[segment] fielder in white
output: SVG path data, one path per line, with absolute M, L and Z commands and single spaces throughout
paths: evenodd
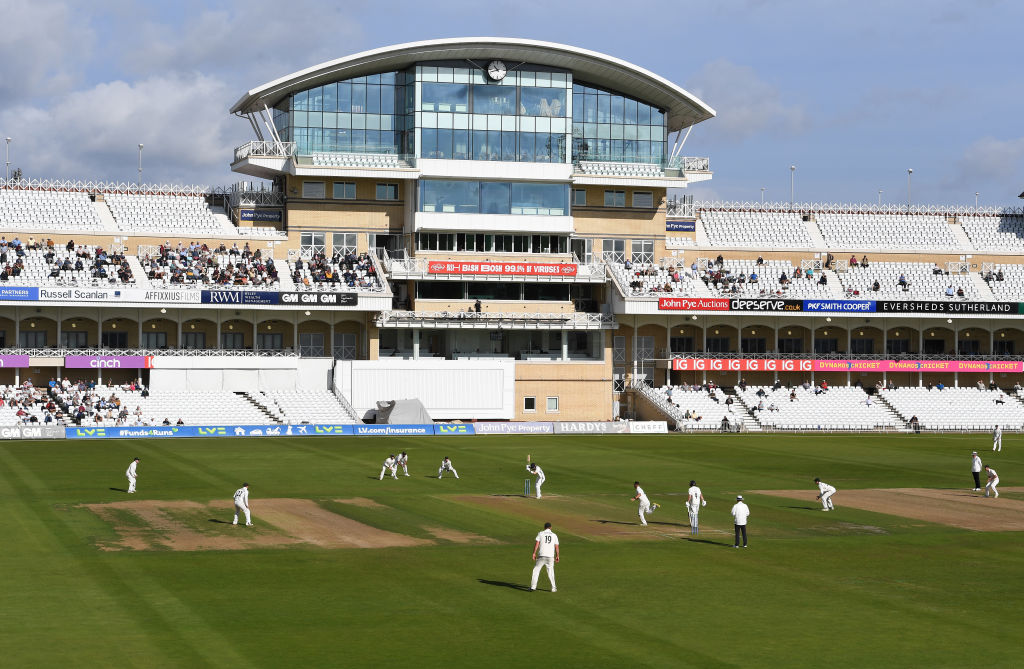
M 383 480 L 385 473 L 390 472 L 391 477 L 397 479 L 397 461 L 394 454 L 390 454 L 383 463 L 381 472 L 378 480 Z
M 996 425 L 996 426 L 993 432 L 993 451 L 1001 451 L 1002 441 L 1002 430 L 1001 425 Z
M 546 522 L 542 531 L 535 537 L 535 546 L 533 552 L 533 559 L 535 563 L 532 574 L 530 591 L 536 591 L 538 579 L 542 567 L 546 567 L 547 573 L 551 586 L 551 592 L 557 592 L 554 570 L 554 564 L 559 562 L 560 558 L 558 537 L 551 529 L 551 522 Z
M 252 526 L 249 502 L 249 494 L 248 483 L 243 483 L 242 487 L 235 491 L 233 498 L 235 509 L 234 519 L 232 524 L 237 526 L 240 511 L 244 514 L 246 521 L 245 526 Z
M 639 502 L 638 513 L 642 525 L 647 526 L 648 524 L 645 518 L 645 513 L 653 513 L 659 506 L 657 503 L 652 505 L 638 481 L 634 481 L 634 487 L 636 494 L 631 500 Z
M 820 480 L 820 478 L 815 478 L 815 482 L 819 489 L 819 494 L 815 499 L 820 499 L 823 505 L 823 511 L 827 511 L 834 510 L 834 506 L 830 498 L 837 492 L 836 488 Z
M 440 479 L 445 471 L 451 471 L 458 480 L 459 476 L 457 472 L 454 468 L 449 458 L 445 456 L 442 461 L 441 465 L 438 472 L 438 478 Z
M 694 480 L 691 480 L 686 505 L 690 522 L 692 535 L 697 535 L 699 526 L 698 517 L 700 507 L 706 506 L 706 501 L 703 497 L 701 489 L 696 484 Z
M 540 488 L 547 479 L 544 475 L 544 471 L 536 462 L 532 462 L 526 466 L 526 471 L 537 475 L 537 499 L 541 498 Z
M 984 467 L 988 477 L 985 489 L 985 498 L 989 497 L 990 492 L 994 494 L 994 498 L 998 498 L 999 494 L 997 490 L 997 486 L 999 483 L 999 478 L 996 470 L 987 465 Z
M 136 492 L 137 467 L 141 459 L 136 456 L 130 464 L 126 472 L 126 474 L 129 484 L 127 492 L 132 493 Z
M 408 457 L 406 452 L 402 452 L 396 457 L 397 465 L 402 467 L 405 476 L 409 476 L 407 465 Z

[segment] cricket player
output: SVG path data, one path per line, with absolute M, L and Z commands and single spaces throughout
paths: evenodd
M 438 472 L 438 479 L 442 478 L 443 472 L 447 471 L 451 471 L 454 475 L 457 480 L 459 477 L 458 473 L 454 468 L 448 456 L 445 456 L 443 459 Z
M 235 509 L 234 519 L 232 524 L 237 526 L 240 512 L 244 513 L 246 521 L 245 526 L 252 526 L 249 502 L 249 494 L 248 483 L 243 483 L 241 488 L 235 491 L 233 498 Z
M 406 452 L 401 452 L 397 458 L 397 465 L 401 466 L 403 470 L 405 476 L 409 476 L 407 467 L 407 463 L 408 457 Z
M 980 477 L 980 473 L 983 467 L 981 459 L 976 450 L 972 454 L 972 462 L 971 469 L 975 487 L 974 486 L 973 491 L 981 491 Z
M 996 470 L 987 465 L 984 468 L 987 474 L 988 479 L 985 488 L 985 498 L 989 497 L 989 492 L 993 493 L 994 498 L 998 498 L 999 494 L 997 490 L 997 486 L 999 483 L 999 478 Z
M 660 506 L 657 504 L 652 504 L 641 487 L 638 481 L 634 481 L 635 496 L 632 499 L 632 501 L 639 501 L 638 512 L 639 517 L 643 526 L 647 526 L 648 524 L 645 518 L 645 513 L 652 513 Z
M 830 498 L 837 492 L 836 488 L 820 480 L 820 478 L 815 478 L 815 482 L 819 489 L 819 494 L 815 499 L 820 499 L 823 505 L 823 511 L 827 511 L 834 510 L 834 506 Z
M 997 424 L 993 432 L 993 451 L 1001 451 L 1002 441 L 1002 430 L 1001 425 Z
M 730 511 L 734 519 L 734 527 L 735 533 L 734 548 L 740 548 L 739 542 L 741 534 L 743 539 L 743 548 L 747 548 L 747 534 L 746 529 L 747 523 L 750 513 L 749 507 L 744 503 L 742 495 L 737 495 L 736 502 Z
M 551 586 L 551 592 L 557 592 L 554 570 L 554 564 L 558 562 L 560 558 L 558 537 L 551 529 L 551 522 L 546 522 L 542 531 L 535 537 L 535 546 L 533 552 L 533 559 L 535 563 L 532 573 L 530 592 L 536 591 L 538 579 L 542 567 L 546 567 L 547 573 Z
M 536 488 L 536 499 L 540 499 L 542 497 L 541 488 L 546 479 L 545 475 L 541 467 L 535 463 L 529 463 L 526 468 L 529 473 L 535 474 L 537 478 L 535 486 Z
M 127 469 L 126 474 L 129 484 L 127 492 L 132 494 L 136 493 L 137 468 L 140 461 L 140 457 L 135 457 Z
M 706 506 L 706 501 L 703 497 L 701 489 L 696 484 L 694 480 L 691 480 L 686 505 L 689 517 L 692 535 L 697 535 L 699 526 L 698 517 L 700 507 Z
M 378 480 L 383 480 L 385 473 L 390 472 L 391 478 L 397 479 L 397 462 L 395 454 L 390 454 L 383 463 L 381 472 Z

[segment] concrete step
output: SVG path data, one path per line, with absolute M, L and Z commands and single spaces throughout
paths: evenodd
M 148 278 L 148 277 L 137 256 L 133 255 L 127 255 L 126 259 L 132 271 L 137 287 L 145 289 L 150 289 L 152 285 Z
M 988 283 L 982 278 L 981 274 L 973 272 L 970 275 L 972 281 L 978 292 L 979 299 L 983 301 L 997 301 L 996 297 L 992 291 Z
M 958 243 L 958 249 L 964 253 L 970 254 L 976 252 L 972 242 L 960 223 L 949 223 L 950 229 Z
M 810 237 L 814 242 L 816 248 L 821 249 L 826 249 L 827 247 L 826 243 L 821 233 L 819 228 L 814 220 L 809 220 L 804 222 L 805 227 Z
M 102 225 L 102 229 L 107 232 L 116 233 L 120 232 L 117 223 L 105 202 L 93 202 L 92 205 L 99 218 Z

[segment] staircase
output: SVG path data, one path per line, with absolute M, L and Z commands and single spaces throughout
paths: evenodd
M 358 416 L 355 410 L 349 402 L 335 391 L 332 390 L 332 393 L 339 404 L 343 412 L 350 418 L 352 423 L 359 424 L 363 422 Z
M 950 229 L 958 243 L 958 248 L 964 253 L 975 253 L 976 251 L 972 242 L 960 224 L 956 223 L 949 223 Z
M 277 424 L 281 424 L 285 423 L 283 414 L 261 393 L 235 392 L 235 394 L 240 396 L 267 416 L 269 422 Z
M 829 291 L 835 299 L 841 299 L 845 297 L 845 290 L 838 275 L 834 270 L 824 269 L 820 270 L 823 275 L 827 277 Z
M 979 299 L 983 301 L 999 301 L 992 291 L 988 283 L 982 277 L 980 273 L 975 272 L 971 272 L 970 275 L 972 282 L 978 292 Z
M 99 218 L 104 231 L 112 233 L 119 233 L 120 231 L 116 222 L 108 206 L 102 201 L 94 201 L 92 205 Z
M 141 263 L 136 255 L 127 255 L 125 257 L 134 277 L 136 286 L 143 289 L 150 289 L 152 286 Z
M 678 428 L 679 424 L 685 421 L 683 412 L 675 405 L 668 401 L 653 389 L 643 384 L 637 384 L 633 389 L 635 397 L 643 399 L 659 413 L 663 415 L 666 419 L 673 427 Z
M 709 248 L 711 244 L 708 238 L 706 230 L 700 217 L 698 216 L 695 221 L 695 238 L 696 246 L 700 248 Z
M 742 398 L 735 390 L 735 388 L 722 388 L 722 392 L 727 396 L 733 397 L 734 401 L 733 407 L 734 407 L 733 415 L 741 418 L 743 423 L 743 431 L 761 431 L 762 427 L 751 412 L 749 407 L 744 403 Z M 737 410 L 739 407 L 742 411 Z
M 882 406 L 893 416 L 899 419 L 903 423 L 905 428 L 909 429 L 909 422 L 910 416 L 904 416 L 891 405 L 881 394 L 876 392 L 873 396 L 873 401 Z
M 819 228 L 814 220 L 804 221 L 805 228 L 808 234 L 813 241 L 814 248 L 819 249 L 826 249 L 828 247 Z

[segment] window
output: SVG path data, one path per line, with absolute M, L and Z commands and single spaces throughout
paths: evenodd
M 958 341 L 958 351 L 959 355 L 980 355 L 980 340 L 976 339 L 966 339 Z
M 202 332 L 186 332 L 182 334 L 182 343 L 181 348 L 188 349 L 205 349 L 206 345 L 205 340 L 206 334 Z
M 167 349 L 167 332 L 143 332 L 141 344 L 143 349 Z
M 586 189 L 572 189 L 572 205 L 575 207 L 583 207 L 587 205 L 586 198 Z
M 65 331 L 61 333 L 61 347 L 66 348 L 87 348 L 87 333 L 74 331 L 70 332 Z
M 525 412 L 531 412 L 531 413 L 536 411 L 536 397 L 524 397 L 524 401 L 523 410 Z
M 300 255 L 307 258 L 317 254 L 325 254 L 325 233 L 321 232 L 302 232 L 300 236 Z
M 625 336 L 613 336 L 613 362 L 625 362 L 626 358 L 625 349 Z
M 618 191 L 606 190 L 604 193 L 604 207 L 625 207 L 625 191 Z
M 838 352 L 838 340 L 835 338 L 816 338 L 814 341 L 814 353 L 819 354 L 832 354 Z
M 730 346 L 729 337 L 707 337 L 706 342 L 706 352 L 713 353 L 721 353 L 730 352 Z
M 850 343 L 850 353 L 858 355 L 866 355 L 874 353 L 874 341 L 871 339 L 852 339 Z
M 580 262 L 587 264 L 591 263 L 593 259 L 593 240 L 589 239 L 572 239 L 570 245 L 571 251 Z
M 945 353 L 945 342 L 940 339 L 926 339 L 924 342 L 924 348 L 923 353 L 927 355 L 939 355 Z
M 324 335 L 321 333 L 300 333 L 299 338 L 299 354 L 303 357 L 324 357 Z
M 357 251 L 357 233 L 333 233 L 332 238 L 332 252 L 335 254 L 355 254 Z
M 357 358 L 357 345 L 356 334 L 352 333 L 335 333 L 334 337 L 333 358 L 341 360 L 353 360 Z
M 244 336 L 242 333 L 228 332 L 222 332 L 221 337 L 221 348 L 227 350 L 240 350 L 244 348 Z
M 622 263 L 625 261 L 625 240 L 607 239 L 603 241 L 603 253 L 605 262 Z
M 632 240 L 632 247 L 631 260 L 634 265 L 639 264 L 649 265 L 654 263 L 654 240 Z
M 886 343 L 887 354 L 892 355 L 902 355 L 910 353 L 910 339 L 888 339 Z
M 745 353 L 767 353 L 766 337 L 748 337 L 741 340 L 742 352 Z
M 393 201 L 398 200 L 398 184 L 390 183 L 378 183 L 376 186 L 376 200 Z
M 325 199 L 325 182 L 313 182 L 307 181 L 302 183 L 302 198 L 311 199 Z
M 127 348 L 127 333 L 123 332 L 102 332 L 101 340 L 103 348 Z
M 1011 356 L 1015 355 L 1015 346 L 1013 341 L 1009 341 L 1002 339 L 994 341 L 993 354 L 997 356 Z
M 283 335 L 280 333 L 257 333 L 257 347 L 261 350 L 279 350 L 283 349 Z
M 653 192 L 639 191 L 632 194 L 632 208 L 654 208 Z
M 670 337 L 670 348 L 672 353 L 694 352 L 694 340 L 692 336 L 682 336 L 678 337 Z
M 356 184 L 353 182 L 335 182 L 333 185 L 333 199 L 356 199 Z
M 635 358 L 641 361 L 647 361 L 654 358 L 655 350 L 655 338 L 652 336 L 639 336 L 635 338 L 636 345 Z
M 559 397 L 546 397 L 546 413 L 557 413 L 558 409 Z
M 613 392 L 624 392 L 625 388 L 625 367 L 613 367 Z
M 20 340 L 19 345 L 23 348 L 44 348 L 47 344 L 47 333 L 44 331 L 22 331 L 20 334 Z
M 453 180 L 424 180 L 419 182 L 419 211 L 427 212 L 565 216 L 568 212 L 568 186 L 563 184 L 541 183 L 457 181 Z
M 778 352 L 786 354 L 796 354 L 803 353 L 803 342 L 802 338 L 784 337 L 780 337 L 778 341 Z

